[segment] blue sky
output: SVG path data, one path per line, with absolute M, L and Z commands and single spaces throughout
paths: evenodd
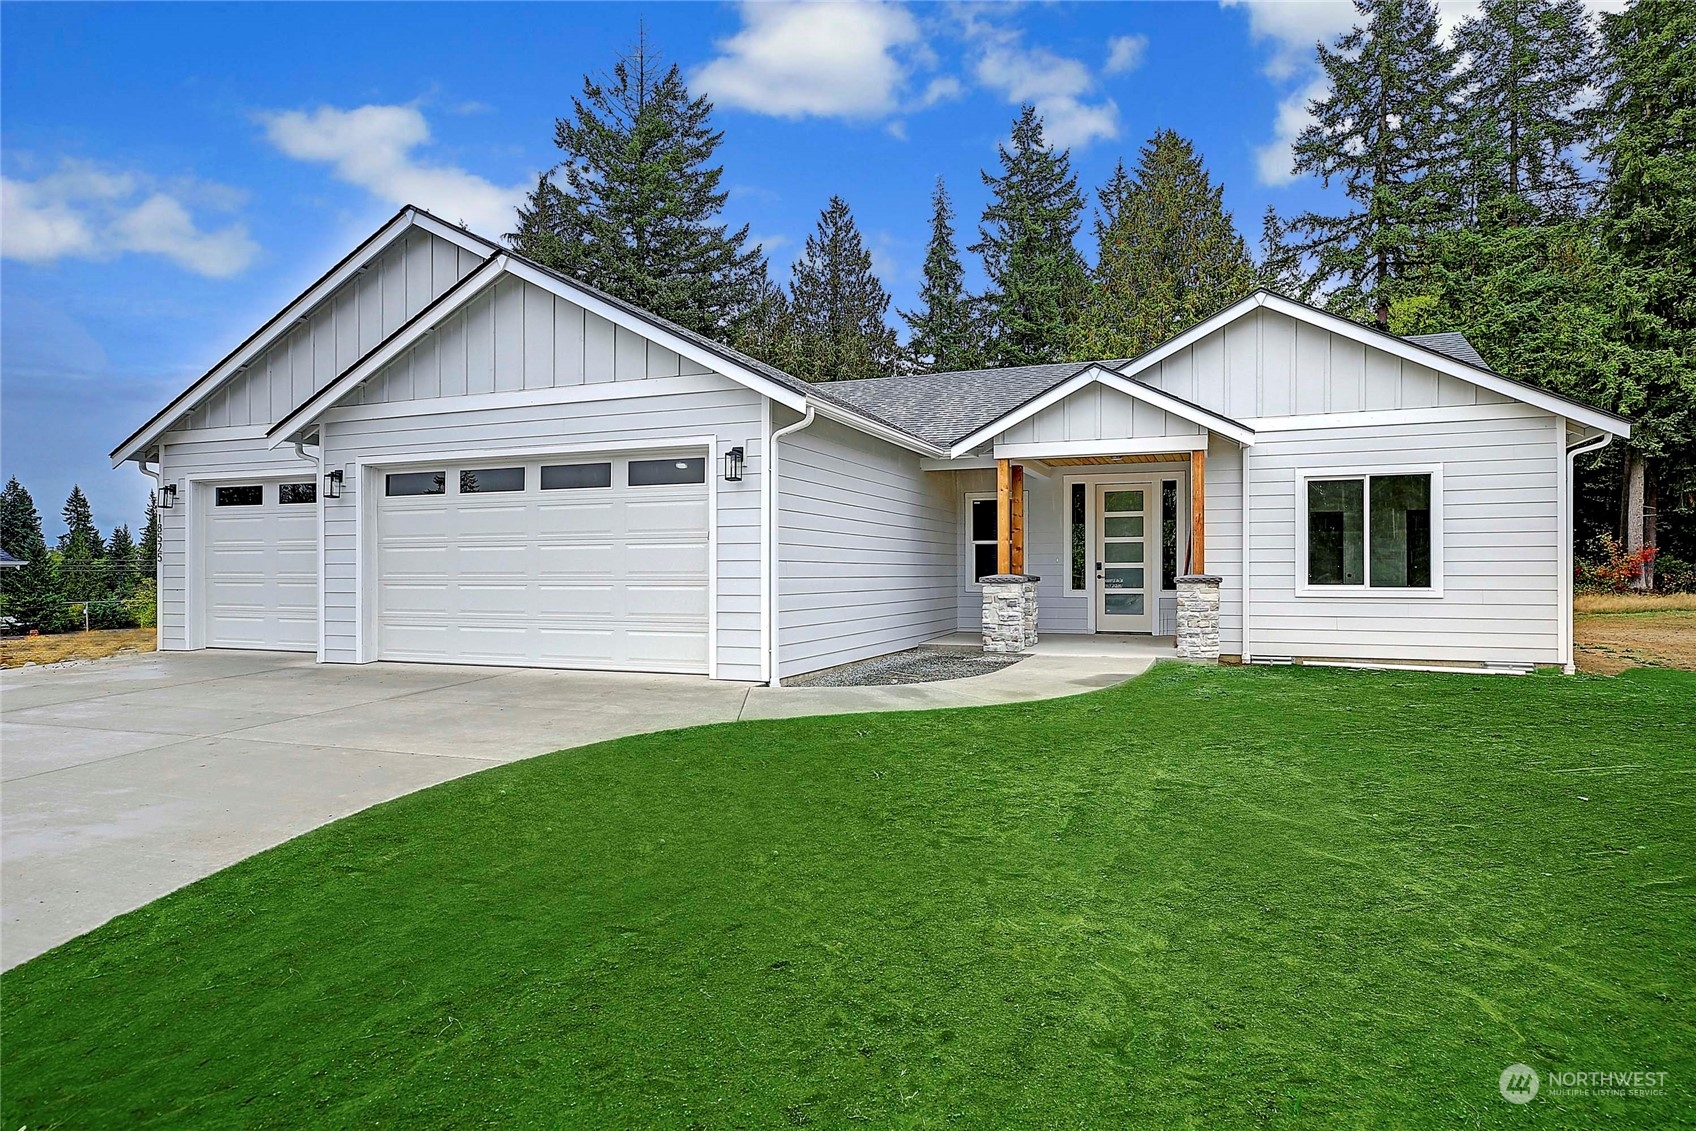
M 1268 202 L 1288 214 L 1326 199 L 1319 184 L 1288 175 L 1287 146 L 1317 85 L 1311 44 L 1348 27 L 1352 6 L 1337 0 L 1178 3 L 1005 4 L 99 5 L 5 3 L 0 9 L 0 173 L 0 472 L 28 485 L 53 537 L 64 496 L 81 482 L 103 527 L 140 521 L 147 481 L 132 468 L 110 471 L 105 453 L 407 201 L 497 236 L 521 190 L 556 159 L 552 128 L 587 72 L 607 69 L 645 19 L 653 43 L 717 104 L 730 217 L 762 240 L 781 278 L 831 193 L 849 200 L 897 308 L 911 303 L 919 278 L 932 182 L 945 176 L 968 244 L 986 197 L 980 180 L 1021 99 L 1035 102 L 1091 189 L 1158 128 L 1174 128 L 1197 143 L 1251 245 Z

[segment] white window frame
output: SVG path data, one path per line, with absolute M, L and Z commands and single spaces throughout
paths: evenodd
M 1296 596 L 1303 598 L 1364 598 L 1384 600 L 1441 598 L 1444 594 L 1443 485 L 1443 464 L 1298 469 L 1295 474 L 1296 558 Z M 1425 475 L 1430 477 L 1431 586 L 1418 588 L 1371 586 L 1371 525 L 1370 478 L 1375 477 Z M 1308 502 L 1310 481 L 1363 479 L 1363 545 L 1365 585 L 1314 585 L 1309 583 Z
M 984 544 L 995 544 L 997 540 L 990 542 L 977 542 L 972 537 L 972 504 L 977 501 L 998 501 L 999 493 L 995 491 L 970 491 L 964 493 L 963 513 L 961 517 L 961 531 L 963 540 L 962 557 L 962 571 L 968 585 L 977 586 L 981 585 L 975 570 L 976 546 Z M 1029 554 L 1029 488 L 1024 491 L 1026 522 L 1026 545 L 1027 559 Z
M 1082 471 L 1062 476 L 1062 550 L 1063 594 L 1068 597 L 1090 596 L 1094 593 L 1093 548 L 1095 544 L 1095 498 L 1097 489 L 1103 482 L 1134 481 L 1141 475 L 1154 484 L 1154 493 L 1158 497 L 1162 481 L 1175 480 L 1178 484 L 1178 517 L 1179 575 L 1183 573 L 1183 549 L 1189 542 L 1191 516 L 1188 464 L 1171 463 L 1143 465 L 1102 465 L 1089 471 Z M 1071 491 L 1074 484 L 1082 484 L 1086 490 L 1085 525 L 1086 566 L 1084 588 L 1072 588 L 1070 571 Z M 1148 592 L 1155 598 L 1175 596 L 1175 590 L 1153 585 Z

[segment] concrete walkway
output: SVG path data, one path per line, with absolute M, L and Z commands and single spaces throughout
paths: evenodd
M 146 654 L 60 668 L 6 670 L 0 676 L 0 966 L 6 969 L 189 882 L 360 809 L 496 764 L 631 734 L 741 719 L 986 705 L 1067 695 L 1104 687 L 1147 669 L 1150 657 L 1035 656 L 988 675 L 943 683 L 870 688 L 772 689 L 692 677 L 401 664 L 317 665 L 310 657 L 278 653 L 220 651 Z

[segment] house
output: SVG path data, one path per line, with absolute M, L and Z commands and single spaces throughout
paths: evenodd
M 1260 291 L 1138 358 L 811 385 L 540 266 L 415 207 L 404 209 L 113 451 L 157 479 L 161 501 L 160 646 L 295 649 L 332 664 L 389 660 L 700 673 L 725 680 L 769 681 L 913 646 L 998 618 L 1014 621 L 1034 598 L 1040 633 L 1146 633 L 1190 654 L 1268 661 L 1571 668 L 1572 458 L 1630 433 L 1624 419 L 1495 374 L 1459 335 L 1399 338 Z
M 4 550 L 0 550 L 0 569 L 20 568 L 26 566 L 28 563 L 13 556 Z

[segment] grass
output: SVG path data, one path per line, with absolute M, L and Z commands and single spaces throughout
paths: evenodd
M 1060 701 L 962 711 L 731 724 L 633 738 L 503 766 L 368 810 L 210 877 L 4 975 L 4 1127 L 859 1127 L 1665 1126 L 1690 1123 L 1696 1097 L 1696 675 L 1646 669 L 1615 678 L 1508 677 L 1164 666 L 1120 688 Z M 1661 1095 L 1557 1096 L 1548 1071 L 1666 1071 Z M 1544 1093 L 1523 1109 L 1498 1097 L 1498 1075 L 1516 1060 L 1544 1071 Z
M 0 638 L 0 667 L 19 667 L 26 663 L 49 664 L 71 659 L 82 660 L 102 659 L 123 652 L 150 652 L 156 649 L 156 629 L 150 628 L 99 630 L 60 634 Z
M 1574 597 L 1574 609 L 1578 615 L 1633 613 L 1696 612 L 1696 594 L 1630 593 L 1581 593 Z
M 1614 674 L 1637 666 L 1657 666 L 1696 671 L 1696 594 L 1581 594 L 1574 599 L 1574 661 L 1581 670 L 1599 674 Z

